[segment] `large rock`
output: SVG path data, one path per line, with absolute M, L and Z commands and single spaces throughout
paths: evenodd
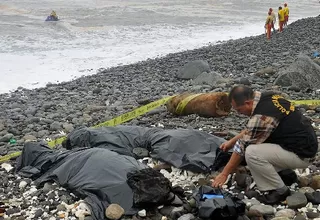
M 214 85 L 222 80 L 222 76 L 221 75 L 217 73 L 212 71 L 213 72 L 204 72 L 202 73 L 193 80 L 193 84 L 196 85 L 200 85 L 205 84 L 210 85 Z
M 268 205 L 263 205 L 257 204 L 259 205 L 255 205 L 251 206 L 249 210 L 252 211 L 254 210 L 259 212 L 263 215 L 273 215 L 274 213 L 274 208 L 272 206 Z
M 314 191 L 316 192 L 308 193 L 309 192 L 305 193 L 306 199 L 307 197 L 308 202 L 310 202 L 315 205 L 319 205 L 320 203 L 320 192 L 318 191 Z
M 14 135 L 10 133 L 9 133 L 1 137 L 0 138 L 0 142 L 9 142 L 10 140 Z
M 312 188 L 310 187 L 303 187 L 298 190 L 298 191 L 304 194 L 307 193 L 312 193 L 316 191 Z
M 294 218 L 295 214 L 296 214 L 294 210 L 290 209 L 282 209 L 284 210 L 280 210 L 276 212 L 275 217 L 285 217 L 290 219 Z
M 315 90 L 320 88 L 320 66 L 318 65 L 308 57 L 303 55 L 299 55 L 295 62 L 291 64 L 288 68 L 284 70 L 279 72 L 279 76 L 277 78 L 274 83 L 275 85 L 279 85 L 283 87 L 288 87 L 293 86 L 302 89 L 310 88 Z
M 298 178 L 298 183 L 299 187 L 306 187 L 310 185 L 312 181 L 312 177 L 310 176 L 301 176 L 299 177 Z
M 314 175 L 316 176 L 312 176 L 312 178 L 310 186 L 315 190 L 320 189 L 320 175 Z
M 176 75 L 177 78 L 182 79 L 194 79 L 198 77 L 201 73 L 210 71 L 210 69 L 209 65 L 207 61 L 200 60 L 197 60 L 189 62 L 179 69 Z
M 117 220 L 121 218 L 124 213 L 124 210 L 120 205 L 116 204 L 110 204 L 107 208 L 105 214 L 105 216 L 109 219 L 113 220 Z
M 306 197 L 303 193 L 297 192 L 292 195 L 287 197 L 287 202 L 288 208 L 292 209 L 296 209 L 304 207 L 308 202 Z

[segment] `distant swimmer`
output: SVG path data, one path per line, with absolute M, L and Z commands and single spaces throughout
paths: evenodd
M 59 19 L 55 11 L 53 9 L 51 13 L 47 18 L 46 21 L 58 21 Z
M 51 16 L 55 18 L 58 18 L 56 13 L 53 9 L 50 15 Z

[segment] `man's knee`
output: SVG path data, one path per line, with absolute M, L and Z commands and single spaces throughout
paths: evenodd
M 257 158 L 259 154 L 258 149 L 259 146 L 257 145 L 251 145 L 247 146 L 245 153 L 245 159 L 247 163 L 250 163 L 250 160 Z

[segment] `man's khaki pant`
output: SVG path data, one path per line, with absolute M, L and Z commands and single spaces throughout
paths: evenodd
M 257 186 L 260 191 L 267 191 L 277 189 L 286 186 L 277 172 L 287 169 L 307 168 L 309 164 L 301 159 L 295 154 L 291 152 L 285 150 L 281 147 L 279 145 L 267 143 L 262 143 L 264 144 L 250 145 L 246 148 L 245 156 L 246 162 L 250 170 L 254 180 Z

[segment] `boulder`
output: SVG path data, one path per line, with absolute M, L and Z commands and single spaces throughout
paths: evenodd
M 193 84 L 196 85 L 200 85 L 204 84 L 209 85 L 214 85 L 218 83 L 223 79 L 221 75 L 215 72 L 211 71 L 212 72 L 203 72 L 193 80 Z
M 182 79 L 194 79 L 198 77 L 201 73 L 206 72 L 210 72 L 210 68 L 208 62 L 203 60 L 197 60 L 189 62 L 179 69 L 176 75 L 177 78 Z
M 288 208 L 291 209 L 298 209 L 303 207 L 307 205 L 308 202 L 306 197 L 303 193 L 297 192 L 296 192 L 290 196 L 288 196 L 286 200 L 287 202 Z
M 313 61 L 313 60 L 306 56 L 302 55 L 300 55 L 289 67 L 279 72 L 279 75 L 274 82 L 274 85 L 279 85 L 283 87 L 288 87 L 293 86 L 301 89 L 305 89 L 310 88 L 314 90 L 319 89 L 320 87 L 320 66 Z
M 125 213 L 123 208 L 120 205 L 116 204 L 110 204 L 107 208 L 105 212 L 105 215 L 108 219 L 113 220 L 117 220 L 121 218 L 124 213 Z

